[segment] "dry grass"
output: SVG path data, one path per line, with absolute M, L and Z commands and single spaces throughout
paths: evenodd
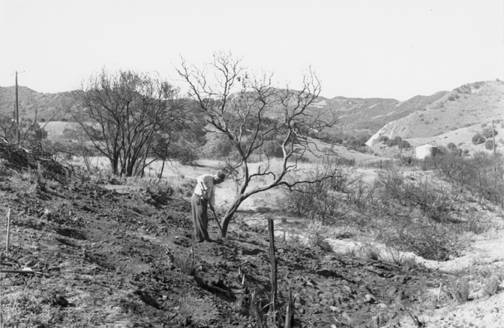
M 368 260 L 372 260 L 376 261 L 381 259 L 381 255 L 379 250 L 374 246 L 373 245 L 368 243 L 364 243 L 364 244 L 357 248 L 353 250 L 354 255 L 360 258 L 363 258 Z
M 483 294 L 486 296 L 491 296 L 496 295 L 500 288 L 500 284 L 502 283 L 502 276 L 497 274 L 492 274 L 486 281 L 483 286 Z
M 57 309 L 51 307 L 51 306 L 48 302 L 44 302 L 44 298 L 40 290 L 21 290 L 16 292 L 5 294 L 4 293 L 0 299 L 0 309 L 5 327 L 36 327 L 41 325 L 45 325 L 57 322 L 59 317 Z
M 306 230 L 307 244 L 308 247 L 316 247 L 322 250 L 327 251 L 331 251 L 332 249 L 325 239 L 325 233 L 327 229 L 321 222 L 317 221 L 311 221 L 308 225 Z
M 206 327 L 215 322 L 219 319 L 219 312 L 214 303 L 210 298 L 206 297 L 197 297 L 190 294 L 186 296 L 181 298 L 179 303 L 179 307 L 178 311 L 180 315 L 186 323 L 193 324 L 199 327 Z
M 196 260 L 194 254 L 195 253 L 191 250 L 192 251 L 188 254 L 184 253 L 180 254 L 175 254 L 169 255 L 171 258 L 172 263 L 178 268 L 182 271 L 181 272 L 187 275 L 194 275 L 196 271 L 196 267 L 197 265 Z
M 466 303 L 469 299 L 470 291 L 470 286 L 469 282 L 467 278 L 456 278 L 451 280 L 446 287 L 448 295 L 460 304 Z

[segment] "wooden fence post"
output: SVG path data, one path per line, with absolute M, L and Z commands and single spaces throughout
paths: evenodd
M 271 307 L 272 321 L 276 326 L 277 322 L 277 268 L 275 252 L 274 235 L 274 225 L 273 220 L 270 216 L 268 219 L 269 245 L 269 252 L 271 268 L 271 274 L 270 278 L 271 286 Z
M 259 328 L 265 328 L 264 325 L 262 313 L 262 309 L 258 306 L 256 298 L 256 292 L 254 289 L 251 294 L 250 301 L 250 311 L 254 316 L 256 320 L 256 327 Z
M 294 301 L 292 298 L 292 292 L 293 291 L 289 290 L 287 307 L 286 309 L 285 324 L 284 328 L 292 328 L 294 313 Z

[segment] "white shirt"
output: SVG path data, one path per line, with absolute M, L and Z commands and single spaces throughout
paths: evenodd
M 213 175 L 207 174 L 206 175 L 202 175 L 197 178 L 197 182 L 194 190 L 194 194 L 206 200 L 208 200 L 213 207 L 215 206 L 215 195 L 214 190 L 215 186 L 214 181 L 215 177 Z

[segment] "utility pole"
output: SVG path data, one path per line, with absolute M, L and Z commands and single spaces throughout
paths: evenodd
M 20 135 L 19 116 L 19 108 L 18 89 L 18 73 L 16 70 L 15 75 L 15 110 L 16 130 L 16 142 L 18 146 L 20 143 Z

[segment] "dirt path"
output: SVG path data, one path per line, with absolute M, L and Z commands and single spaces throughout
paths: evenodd
M 426 322 L 426 328 L 473 327 L 500 328 L 504 327 L 504 285 L 501 281 L 504 274 L 504 234 L 502 230 L 491 236 L 476 241 L 464 256 L 438 265 L 440 270 L 455 272 L 463 272 L 469 282 L 469 300 L 465 303 L 441 309 L 429 314 L 424 315 L 422 319 Z

